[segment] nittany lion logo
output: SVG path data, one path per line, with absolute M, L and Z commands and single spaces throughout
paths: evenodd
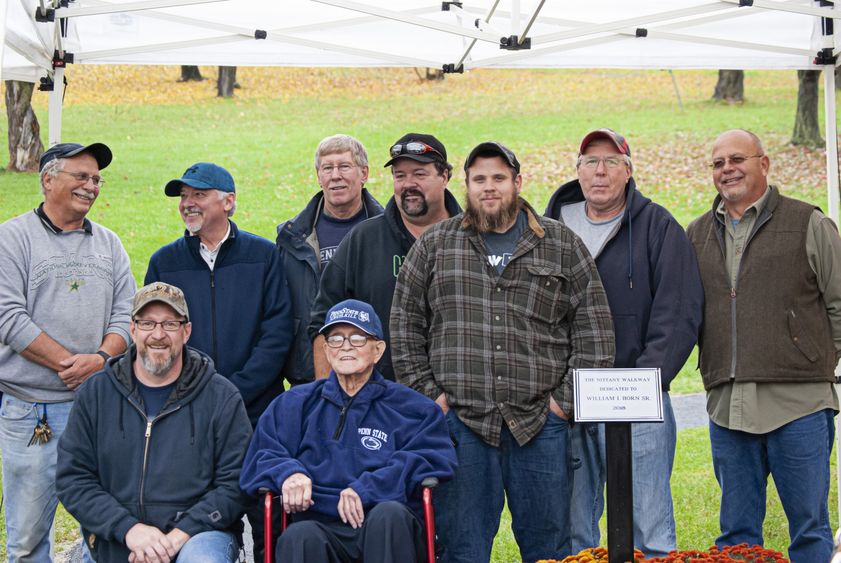
M 367 312 L 361 311 L 360 310 L 359 319 L 363 322 L 368 322 L 369 320 L 369 315 Z
M 378 439 L 371 436 L 365 436 L 360 439 L 362 444 L 366 449 L 373 450 L 379 450 L 382 446 L 382 442 Z

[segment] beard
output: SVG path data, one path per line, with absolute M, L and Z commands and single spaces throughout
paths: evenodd
M 400 206 L 402 211 L 409 217 L 420 217 L 425 215 L 429 212 L 429 207 L 424 194 L 420 190 L 412 189 L 407 189 L 401 195 Z M 403 198 L 408 195 L 420 198 L 420 203 L 412 205 Z
M 468 194 L 465 199 L 465 208 L 464 215 L 479 233 L 483 233 L 494 232 L 500 229 L 506 228 L 513 224 L 521 208 L 520 200 L 516 195 L 507 203 L 503 202 L 500 208 L 495 212 L 490 213 L 485 211 L 480 207 L 476 207 L 472 202 Z
M 177 357 L 178 352 L 170 352 L 166 357 L 158 359 L 154 358 L 149 352 L 149 348 L 145 347 L 142 350 L 138 348 L 138 355 L 145 370 L 154 376 L 161 377 L 167 374 L 174 364 Z

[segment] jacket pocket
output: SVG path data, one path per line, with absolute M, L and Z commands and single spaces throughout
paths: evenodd
M 567 286 L 568 279 L 559 267 L 553 266 L 544 266 L 528 265 L 527 270 L 530 278 L 530 282 L 525 289 L 526 306 L 529 316 L 544 322 L 554 324 L 560 321 L 566 314 L 569 307 Z
M 814 341 L 807 331 L 805 327 L 793 309 L 789 309 L 787 312 L 788 325 L 791 339 L 794 345 L 809 361 L 813 363 L 817 361 L 819 357 L 818 351 Z

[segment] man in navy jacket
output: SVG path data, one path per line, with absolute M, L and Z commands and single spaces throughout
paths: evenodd
M 289 563 L 330 562 L 408 562 L 421 560 L 424 553 L 418 496 L 423 479 L 430 477 L 447 480 L 453 476 L 457 459 L 442 412 L 433 401 L 400 384 L 385 380 L 374 367 L 386 348 L 382 324 L 371 305 L 355 300 L 344 300 L 330 309 L 321 330 L 326 354 L 332 368 L 328 378 L 296 387 L 279 397 L 261 417 L 244 463 L 240 482 L 243 490 L 253 495 L 262 487 L 282 492 L 284 511 L 294 514 L 294 522 L 278 540 L 277 560 Z
M 369 171 L 367 152 L 361 142 L 348 135 L 337 134 L 323 139 L 316 148 L 315 159 L 316 178 L 321 189 L 314 195 L 304 209 L 295 217 L 278 225 L 276 242 L 280 252 L 291 295 L 294 321 L 294 341 L 282 374 L 291 383 L 305 383 L 314 379 L 312 342 L 308 332 L 311 310 L 317 294 L 321 275 L 340 242 L 359 222 L 382 214 L 383 208 L 364 187 Z
M 640 193 L 634 181 L 630 147 L 624 137 L 609 129 L 599 129 L 585 136 L 580 146 L 577 164 L 578 179 L 561 186 L 550 199 L 546 215 L 561 221 L 579 235 L 594 258 L 610 304 L 616 340 L 615 368 L 654 367 L 661 369 L 664 423 L 634 424 L 632 428 L 633 454 L 634 544 L 649 557 L 664 556 L 676 547 L 673 507 L 669 483 L 676 445 L 676 427 L 668 391 L 671 382 L 685 363 L 696 341 L 703 311 L 703 292 L 696 258 L 685 232 L 669 212 Z M 605 460 L 604 428 L 602 424 L 580 423 L 572 427 L 573 487 L 570 519 L 573 553 L 585 548 L 599 545 L 599 520 L 604 508 Z
M 133 343 L 125 354 L 110 359 L 102 370 L 80 387 L 64 433 L 59 441 L 56 489 L 61 502 L 81 524 L 83 538 L 96 561 L 103 563 L 132 561 L 196 561 L 232 563 L 237 560 L 241 517 L 247 498 L 238 487 L 240 468 L 251 432 L 242 400 L 232 384 L 216 373 L 209 357 L 186 346 L 192 327 L 184 294 L 177 287 L 157 282 L 140 289 L 134 297 L 130 330 Z
M 271 401 L 284 390 L 281 369 L 285 362 L 293 339 L 292 315 L 289 292 L 279 251 L 269 240 L 240 230 L 230 218 L 236 209 L 236 192 L 233 178 L 224 168 L 212 163 L 197 163 L 186 170 L 182 177 L 166 184 L 165 195 L 180 198 L 179 209 L 186 226 L 185 236 L 155 251 L 150 261 L 144 282 L 163 281 L 181 288 L 185 293 L 195 326 L 190 345 L 211 357 L 218 372 L 234 384 L 242 396 L 252 427 Z M 255 505 L 248 513 L 255 541 L 255 554 L 262 549 L 262 515 L 260 505 Z

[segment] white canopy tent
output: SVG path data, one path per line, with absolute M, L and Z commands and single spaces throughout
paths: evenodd
M 0 0 L 0 16 L 5 15 L 0 31 L 0 79 L 56 84 L 50 95 L 49 140 L 52 145 L 61 139 L 61 86 L 65 64 L 138 64 L 264 66 L 431 67 L 459 73 L 477 68 L 790 69 L 824 69 L 828 213 L 838 224 L 839 200 L 834 67 L 840 44 L 832 25 L 841 12 L 824 0 L 505 0 L 169 0 Z
M 433 67 L 459 72 L 476 68 L 795 69 L 832 68 L 841 43 L 833 31 L 834 6 L 823 0 L 555 0 L 281 0 L 0 0 L 0 16 L 6 11 L 5 24 L 0 30 L 0 78 L 62 85 L 65 64 L 169 64 L 255 66 Z M 833 72 L 824 72 L 827 155 L 837 155 Z M 829 215 L 838 221 L 839 201 L 837 158 L 827 158 Z M 49 143 L 57 143 L 61 137 L 61 87 L 56 87 L 50 96 Z

